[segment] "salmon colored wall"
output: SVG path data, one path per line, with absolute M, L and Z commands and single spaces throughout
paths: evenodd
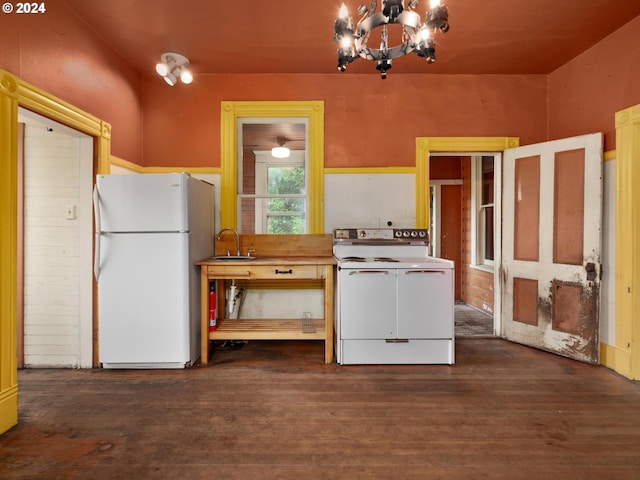
M 462 179 L 462 161 L 463 157 L 457 156 L 431 156 L 429 160 L 429 178 L 433 180 L 458 179 Z
M 140 100 L 140 75 L 99 39 L 61 2 L 46 2 L 47 11 L 43 14 L 19 15 L 0 15 L 0 67 L 43 90 L 111 124 L 112 128 L 111 154 L 136 163 L 142 163 L 142 108 Z
M 377 74 L 241 75 L 197 75 L 193 85 L 170 88 L 156 74 L 140 75 L 99 39 L 60 2 L 52 2 L 44 15 L 0 15 L 0 66 L 30 83 L 112 124 L 112 154 L 143 166 L 220 166 L 220 100 L 323 100 L 325 104 L 325 167 L 347 167 L 412 166 L 415 162 L 415 138 L 427 136 L 518 136 L 522 145 L 596 131 L 605 132 L 605 150 L 615 148 L 613 113 L 640 102 L 637 80 L 640 76 L 640 50 L 636 46 L 640 33 L 640 16 L 586 52 L 548 76 L 529 76 L 392 74 L 384 81 Z
M 268 75 L 197 75 L 192 85 L 169 87 L 156 74 L 143 77 L 144 143 L 144 166 L 177 166 L 216 167 L 220 165 L 220 101 L 225 100 L 323 100 L 325 104 L 325 167 L 415 166 L 415 138 L 422 136 L 518 136 L 523 144 L 546 141 L 546 117 L 547 80 L 545 76 L 497 76 L 390 74 L 386 80 L 381 80 L 379 75 L 336 74 Z
M 597 132 L 604 132 L 604 151 L 615 149 L 615 130 L 614 117 L 616 112 L 640 103 L 640 16 L 639 16 L 588 50 L 549 75 L 549 139 L 556 139 Z

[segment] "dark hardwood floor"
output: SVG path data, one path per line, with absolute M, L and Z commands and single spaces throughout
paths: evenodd
M 27 370 L 19 371 L 19 425 L 0 437 L 0 479 L 13 479 L 296 479 L 636 479 L 640 478 L 640 384 L 623 379 L 605 368 L 581 363 L 494 338 L 457 338 L 455 366 L 343 366 L 322 364 L 323 348 L 320 342 L 252 342 L 241 347 L 215 351 L 211 365 L 179 371 Z

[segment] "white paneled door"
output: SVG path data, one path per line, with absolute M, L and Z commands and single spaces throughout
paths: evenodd
M 599 310 L 601 263 L 602 165 L 602 134 L 587 135 L 505 150 L 503 165 L 503 220 L 502 261 L 500 273 L 502 285 L 502 332 L 507 339 L 586 362 L 597 363 L 599 359 Z

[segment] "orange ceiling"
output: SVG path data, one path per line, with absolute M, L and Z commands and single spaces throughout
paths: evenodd
M 336 46 L 333 42 L 333 25 L 341 0 L 232 0 L 64 0 L 89 26 L 141 74 L 152 74 L 162 52 L 173 51 L 189 56 L 193 73 L 337 73 Z M 430 65 L 414 54 L 395 61 L 389 75 L 400 73 L 473 74 L 548 74 L 640 14 L 640 0 L 441 0 L 448 6 L 451 30 L 436 39 L 437 63 Z M 353 73 L 377 74 L 374 62 L 358 59 L 342 75 Z M 357 22 L 356 8 L 367 0 L 344 0 Z M 419 0 L 417 11 L 423 16 L 429 0 Z M 390 38 L 391 46 L 399 43 Z

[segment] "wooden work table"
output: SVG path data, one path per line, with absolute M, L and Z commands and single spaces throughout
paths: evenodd
M 207 364 L 210 356 L 210 340 L 317 340 L 325 342 L 325 363 L 333 363 L 334 268 L 337 262 L 331 253 L 331 235 L 247 235 L 241 237 L 243 252 L 250 248 L 256 252 L 254 260 L 242 261 L 204 259 L 195 263 L 201 268 L 201 364 Z M 232 280 L 247 288 L 256 285 L 276 283 L 280 286 L 304 284 L 311 288 L 322 288 L 324 293 L 324 318 L 318 319 L 243 319 L 224 319 L 225 283 Z M 217 308 L 217 329 L 209 332 L 209 288 L 211 280 L 216 282 Z

